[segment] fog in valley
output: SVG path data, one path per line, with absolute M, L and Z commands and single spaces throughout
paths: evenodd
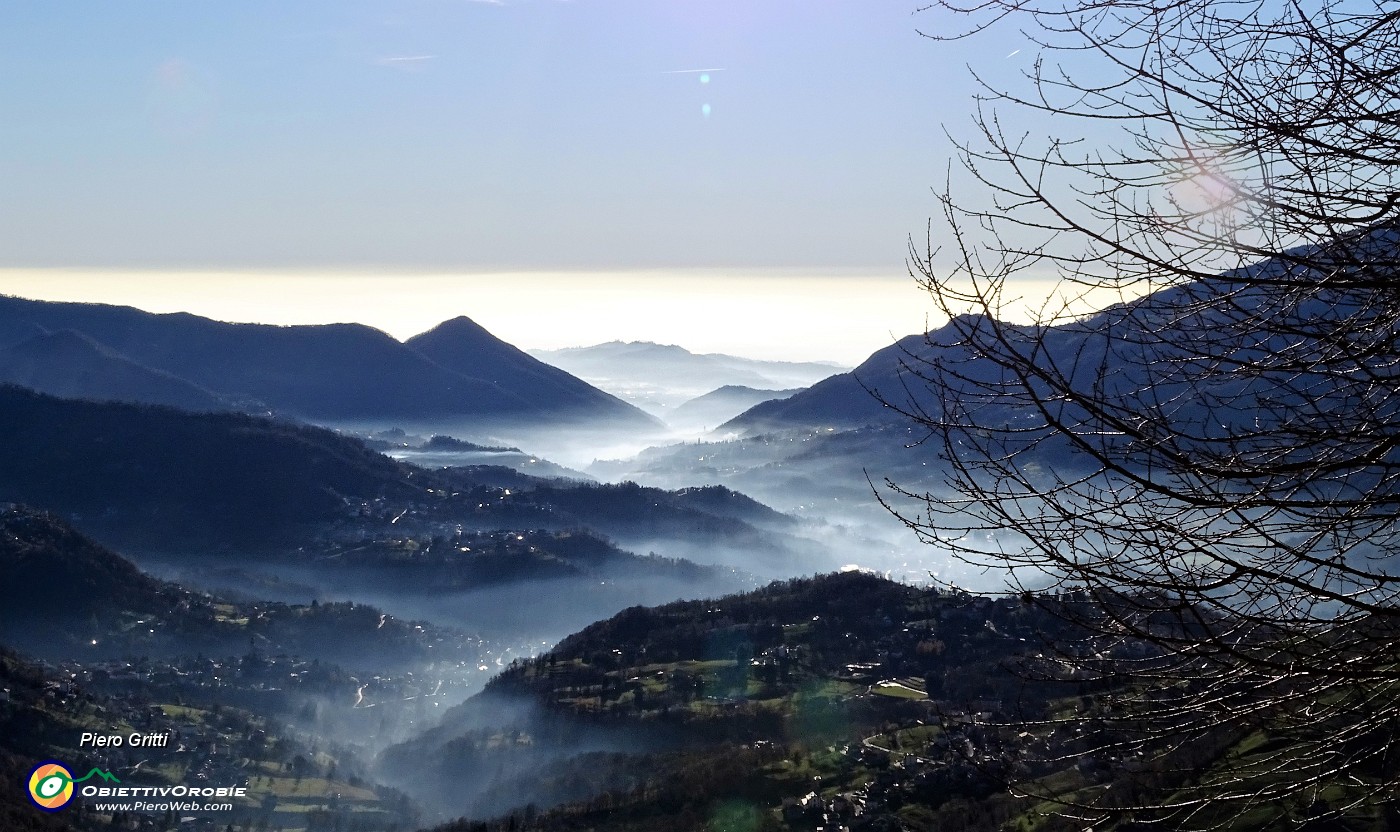
M 472 0 L 452 3 L 187 3 L 141 18 L 125 3 L 0 3 L 0 451 L 0 832 L 1005 832 L 1400 829 L 1400 128 L 1400 3 L 1027 2 L 836 3 Z
M 31 388 L 0 385 L 0 417 L 17 453 L 0 463 L 1 500 L 33 507 L 13 510 L 13 537 L 0 546 L 19 588 L 38 582 L 53 599 L 103 573 L 83 605 L 11 606 L 3 643 L 56 664 L 93 693 L 123 701 L 177 701 L 183 709 L 235 708 L 264 720 L 307 761 L 328 753 L 338 774 L 400 789 L 410 803 L 389 805 L 441 820 L 584 799 L 645 781 L 637 753 L 679 749 L 680 733 L 582 722 L 543 707 L 533 694 L 491 681 L 537 661 L 568 637 L 629 610 L 687 599 L 717 599 L 797 576 L 864 571 L 907 583 L 1001 590 L 1004 580 L 920 542 L 880 498 L 913 517 L 920 506 L 890 491 L 886 478 L 918 494 L 943 488 L 935 455 L 901 424 L 866 417 L 869 394 L 835 365 L 751 360 L 642 343 L 608 344 L 544 355 L 586 378 L 538 362 L 462 317 L 401 343 L 363 327 L 255 327 L 114 308 L 0 299 L 0 329 Z M 621 683 L 640 709 L 648 686 L 704 704 L 702 670 L 669 671 L 648 680 L 640 672 Z M 773 407 L 804 407 L 812 388 L 839 392 L 832 419 L 770 420 Z M 187 342 L 232 355 L 227 373 L 190 358 Z M 738 646 L 722 639 L 701 661 L 732 665 Z M 286 776 L 332 770 L 305 761 Z M 425 758 L 428 775 L 405 775 L 415 758 Z M 960 544 L 993 550 L 1002 542 L 988 537 Z
M 609 344 L 545 355 L 586 378 L 538 362 L 461 316 L 401 343 L 361 326 L 260 328 L 102 307 L 0 299 L 0 329 L 31 388 L 0 386 L 0 416 L 17 452 L 0 464 L 1 499 L 54 514 L 14 508 L 12 539 L 0 545 L 20 588 L 38 582 L 55 599 L 96 573 L 112 575 L 81 604 L 10 610 L 3 642 L 57 665 L 93 693 L 123 701 L 173 701 L 198 710 L 235 709 L 268 721 L 299 762 L 286 776 L 335 773 L 403 791 L 383 803 L 427 820 L 501 813 L 529 803 L 546 807 L 645 782 L 638 753 L 679 751 L 684 732 L 580 721 L 543 706 L 518 675 L 574 634 L 625 612 L 687 599 L 717 599 L 797 576 L 863 571 L 908 583 L 1002 590 L 1005 581 L 919 541 L 889 508 L 916 515 L 920 504 L 893 494 L 886 478 L 918 494 L 943 488 L 936 457 L 907 427 L 871 414 L 870 394 L 836 365 L 752 360 L 643 343 Z M 642 710 L 648 688 L 704 705 L 704 669 L 623 673 L 647 660 L 590 652 L 589 663 L 621 661 L 616 681 Z M 700 658 L 714 667 L 732 665 L 739 646 L 726 636 Z M 190 357 L 189 342 L 233 356 L 225 373 Z M 813 394 L 834 415 L 773 420 L 773 408 L 810 408 Z M 987 537 L 960 545 L 993 550 L 1003 542 Z M 47 569 L 44 558 L 64 558 L 63 570 Z

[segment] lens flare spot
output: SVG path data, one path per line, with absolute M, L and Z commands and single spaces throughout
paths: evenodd
M 179 58 L 172 58 L 156 67 L 147 89 L 147 112 L 154 131 L 167 139 L 182 141 L 198 139 L 212 132 L 217 119 L 219 102 L 212 89 L 204 83 L 202 75 L 190 64 Z
M 702 84 L 708 84 L 710 81 L 710 77 L 708 73 L 701 73 L 699 77 L 699 82 Z
M 712 110 L 711 105 L 707 103 L 702 105 L 701 110 L 702 117 L 709 118 L 711 114 Z

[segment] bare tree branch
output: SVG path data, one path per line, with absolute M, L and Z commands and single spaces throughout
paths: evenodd
M 905 399 L 885 401 L 925 430 L 946 461 L 945 490 L 888 489 L 921 507 L 898 512 L 919 537 L 973 562 L 1007 570 L 1009 589 L 1059 592 L 1058 608 L 1094 634 L 1065 657 L 1082 671 L 1122 681 L 1075 721 L 1103 754 L 1136 761 L 1134 770 L 1175 771 L 1170 792 L 1152 791 L 1125 772 L 1122 784 L 1066 795 L 1018 786 L 1090 822 L 1161 823 L 1166 828 L 1228 828 L 1245 816 L 1279 825 L 1318 821 L 1400 798 L 1400 222 L 1400 8 L 1381 2 L 1272 3 L 1261 0 L 1108 0 L 947 2 L 920 11 L 955 23 L 955 38 L 1017 24 L 1042 53 L 1018 90 L 982 85 L 973 119 L 975 138 L 958 144 L 963 170 L 984 201 L 952 178 L 943 190 L 941 231 L 910 251 L 910 271 L 953 322 L 938 339 L 904 357 Z M 1003 315 L 1019 274 L 1053 269 L 1071 297 L 1107 289 L 1120 301 L 1099 314 L 1078 318 L 1068 303 L 1046 307 L 1033 324 L 1008 324 Z M 1093 129 L 1038 139 L 1007 129 L 1017 111 L 1054 113 L 1056 124 Z M 1197 771 L 1192 744 L 1243 743 L 1225 763 Z M 998 532 L 999 549 L 968 541 L 971 532 Z M 1090 139 L 1108 129 L 1122 131 L 1113 148 Z

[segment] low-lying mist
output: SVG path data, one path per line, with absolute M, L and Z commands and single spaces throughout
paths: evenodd
M 1006 576 L 963 562 L 939 547 L 923 544 L 890 508 L 911 519 L 919 514 L 923 505 L 888 489 L 886 478 L 915 493 L 945 494 L 942 468 L 932 450 L 918 446 L 912 433 L 889 426 L 848 430 L 822 429 L 745 437 L 697 438 L 664 431 L 644 434 L 597 425 L 570 431 L 538 431 L 520 427 L 486 431 L 462 425 L 415 425 L 409 439 L 449 434 L 478 445 L 507 445 L 520 451 L 389 448 L 385 452 L 405 461 L 432 466 L 476 465 L 487 459 L 536 476 L 548 476 L 550 468 L 564 468 L 603 483 L 630 482 L 672 490 L 712 485 L 726 486 L 801 521 L 788 532 L 794 543 L 782 552 L 762 552 L 750 547 L 725 547 L 701 540 L 614 534 L 612 539 L 627 550 L 741 569 L 762 580 L 858 567 L 917 584 L 935 579 L 975 590 L 1004 590 Z M 993 552 L 1003 543 L 991 538 L 970 543 Z
M 440 819 L 495 816 L 529 804 L 541 809 L 613 790 L 628 790 L 645 779 L 644 759 L 634 756 L 666 748 L 673 740 L 653 728 L 588 723 L 546 709 L 526 697 L 498 691 L 488 691 L 445 713 L 435 729 L 382 752 L 374 770 L 376 778 L 407 793 Z

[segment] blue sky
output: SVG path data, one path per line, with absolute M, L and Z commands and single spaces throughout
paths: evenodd
M 667 270 L 721 269 L 758 278 L 770 269 L 846 275 L 852 296 L 904 275 L 905 242 L 938 210 L 929 188 L 942 180 L 949 156 L 942 125 L 965 130 L 972 87 L 965 62 L 997 78 L 1025 68 L 1031 57 L 1012 39 L 938 45 L 915 30 L 941 24 L 905 2 L 546 0 L 408 0 L 404 2 L 184 2 L 7 3 L 0 7 L 0 199 L 0 291 L 40 296 L 51 268 L 204 273 L 258 270 L 291 276 L 303 270 L 502 274 L 570 270 L 604 282 L 608 275 L 645 270 L 644 290 L 665 293 Z M 865 341 L 876 348 L 912 325 L 915 317 L 895 291 L 890 324 Z

